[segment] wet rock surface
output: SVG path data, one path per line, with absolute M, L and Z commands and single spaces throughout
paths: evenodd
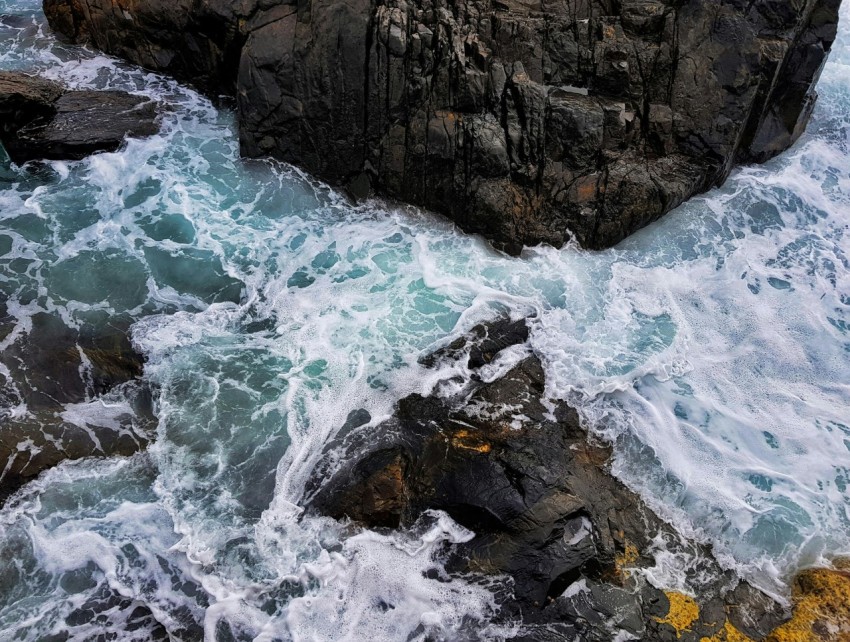
M 428 0 L 306 0 L 231 0 L 128 3 L 108 0 L 45 0 L 45 10 L 53 28 L 68 37 L 198 84 L 210 92 L 237 94 L 242 151 L 249 156 L 272 156 L 299 165 L 362 196 L 375 191 L 436 210 L 454 219 L 465 230 L 483 234 L 509 253 L 537 243 L 561 244 L 573 236 L 587 248 L 606 248 L 653 221 L 694 194 L 722 182 L 736 164 L 768 159 L 791 145 L 804 130 L 817 97 L 813 88 L 835 36 L 840 0 L 621 0 L 562 0 L 558 1 L 464 0 L 450 3 Z
M 0 72 L 0 131 L 4 138 L 14 135 L 22 127 L 37 118 L 50 118 L 55 112 L 55 103 L 64 92 L 64 88 L 57 82 L 17 72 Z
M 0 117 L 4 121 L 0 128 L 0 140 L 13 162 L 20 163 L 38 159 L 55 160 L 77 160 L 97 152 L 114 151 L 122 145 L 127 137 L 143 137 L 155 134 L 159 129 L 156 105 L 147 98 L 119 91 L 67 90 L 59 83 L 18 72 L 0 72 Z
M 825 642 L 829 641 L 844 642 L 850 639 L 850 559 L 845 558 L 834 561 L 834 568 L 830 569 L 823 568 L 807 569 L 798 574 L 793 585 L 793 615 L 791 619 L 772 632 L 768 638 L 768 642 L 794 642 L 800 640 L 815 642 Z
M 60 319 L 46 312 L 33 315 L 30 330 L 15 336 L 8 334 L 14 326 L 9 319 L 0 318 L 0 342 L 5 342 L 0 361 L 0 505 L 16 490 L 43 471 L 65 460 L 96 456 L 130 455 L 146 447 L 153 435 L 155 421 L 152 412 L 150 391 L 140 379 L 144 360 L 131 346 L 127 332 L 128 325 L 117 321 L 107 328 L 86 326 L 76 329 L 67 327 Z
M 371 421 L 366 413 L 354 414 L 319 466 L 308 492 L 310 509 L 341 519 L 350 519 L 371 527 L 388 528 L 411 525 L 426 510 L 443 510 L 477 536 L 454 550 L 450 570 L 508 576 L 512 595 L 503 605 L 503 616 L 522 620 L 521 640 L 610 640 L 624 631 L 630 639 L 694 641 L 762 639 L 786 617 L 782 608 L 770 598 L 721 569 L 707 549 L 683 539 L 608 471 L 610 448 L 590 440 L 575 411 L 565 404 L 546 402 L 544 372 L 537 357 L 529 353 L 503 375 L 487 382 L 482 365 L 459 392 L 446 396 L 410 396 L 401 400 L 392 419 L 360 431 L 356 426 Z M 516 322 L 504 320 L 474 328 L 469 334 L 423 361 L 438 363 L 453 359 L 463 363 L 497 338 L 522 336 Z M 683 573 L 698 592 L 696 598 L 649 584 L 639 570 L 653 566 L 659 549 L 694 560 Z M 499 362 L 498 350 L 489 363 Z

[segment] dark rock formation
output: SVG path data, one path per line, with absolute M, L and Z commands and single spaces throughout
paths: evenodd
M 271 155 L 303 167 L 362 196 L 372 190 L 445 213 L 467 231 L 480 232 L 511 253 L 540 242 L 560 245 L 572 236 L 589 248 L 607 247 L 654 220 L 690 196 L 723 181 L 736 163 L 766 160 L 791 145 L 803 131 L 815 101 L 814 84 L 835 36 L 840 0 L 460 0 L 449 3 L 438 0 L 240 0 L 116 2 L 112 0 L 44 0 L 48 20 L 58 32 L 153 69 L 168 72 L 215 92 L 237 92 L 242 150 L 248 156 Z
M 55 103 L 65 91 L 62 85 L 53 81 L 16 72 L 0 72 L 0 135 L 4 141 L 9 137 L 15 135 L 19 129 L 36 119 L 42 118 L 46 119 L 52 117 L 55 113 Z
M 20 163 L 35 159 L 66 160 L 80 159 L 97 152 L 117 150 L 128 136 L 141 137 L 152 135 L 158 131 L 156 104 L 146 98 L 119 91 L 67 91 L 61 84 L 16 72 L 0 72 L 0 140 L 13 162 Z
M 360 431 L 353 425 L 370 421 L 368 416 L 353 416 L 320 465 L 308 493 L 311 509 L 339 518 L 349 518 L 376 528 L 410 525 L 426 510 L 443 510 L 477 535 L 456 550 L 450 566 L 455 571 L 504 574 L 513 579 L 513 597 L 502 606 L 506 616 L 520 616 L 524 622 L 522 640 L 611 640 L 621 630 L 637 639 L 682 641 L 723 640 L 734 631 L 758 641 L 783 620 L 782 608 L 744 582 L 729 590 L 735 579 L 720 569 L 707 550 L 681 539 L 637 497 L 607 471 L 610 449 L 589 440 L 574 410 L 565 405 L 545 406 L 544 373 L 536 356 L 528 356 L 501 378 L 486 384 L 473 374 L 466 392 L 454 398 L 410 396 L 400 401 L 394 416 L 379 426 Z M 695 599 L 679 593 L 660 590 L 638 579 L 635 569 L 653 565 L 654 541 L 665 540 L 668 551 L 694 555 L 693 579 L 701 594 Z M 439 353 L 435 361 L 452 358 L 463 361 L 498 337 L 521 335 L 516 323 L 503 321 L 480 327 Z M 326 471 L 340 461 L 345 462 L 328 480 Z M 713 578 L 701 584 L 697 577 Z
M 529 337 L 529 331 L 525 320 L 512 321 L 506 318 L 501 318 L 494 321 L 477 325 L 465 336 L 460 337 L 446 346 L 424 355 L 418 362 L 427 367 L 433 367 L 442 361 L 449 360 L 457 361 L 467 357 L 467 367 L 472 370 L 477 369 L 486 364 L 491 363 L 498 353 L 508 347 L 525 344 Z
M 13 492 L 43 471 L 65 460 L 96 456 L 130 455 L 146 447 L 155 427 L 150 392 L 140 380 L 144 360 L 131 346 L 127 333 L 128 324 L 115 320 L 107 327 L 82 326 L 78 329 L 69 328 L 56 316 L 46 313 L 33 315 L 30 329 L 13 339 L 0 355 L 0 497 L 0 505 Z M 5 316 L 5 306 L 0 305 L 0 340 L 5 339 L 14 327 L 14 321 Z M 84 407 L 68 405 L 88 403 L 89 411 Z

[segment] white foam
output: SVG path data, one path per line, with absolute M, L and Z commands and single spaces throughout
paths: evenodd
M 725 188 L 695 200 L 615 249 L 597 254 L 570 247 L 528 249 L 520 260 L 506 257 L 440 219 L 377 201 L 355 207 L 298 171 L 275 163 L 240 162 L 232 115 L 175 83 L 79 48 L 59 47 L 42 29 L 38 10 L 22 1 L 5 7 L 33 13 L 34 29 L 15 35 L 0 61 L 3 68 L 33 65 L 78 87 L 120 87 L 170 102 L 161 134 L 80 162 L 52 164 L 53 176 L 38 180 L 15 168 L 16 183 L 0 193 L 0 221 L 13 246 L 3 260 L 19 260 L 29 266 L 15 278 L 7 309 L 17 324 L 0 349 L 30 332 L 36 312 L 55 313 L 71 327 L 116 313 L 136 320 L 132 338 L 148 359 L 146 377 L 156 392 L 159 437 L 147 456 L 59 465 L 26 489 L 3 510 L 0 543 L 40 572 L 49 588 L 28 602 L 0 603 L 0 623 L 29 628 L 29 640 L 62 628 L 65 616 L 98 589 L 67 596 L 58 584 L 64 574 L 93 562 L 97 583 L 146 605 L 174 636 L 190 620 L 211 639 L 224 623 L 257 639 L 396 639 L 433 633 L 450 638 L 466 626 L 485 639 L 506 633 L 481 621 L 495 611 L 491 584 L 422 577 L 441 574 L 440 551 L 470 535 L 441 515 L 392 537 L 302 514 L 302 490 L 323 448 L 354 409 L 366 408 L 377 424 L 403 394 L 426 393 L 444 376 L 469 376 L 459 364 L 434 372 L 417 365 L 419 355 L 492 316 L 533 317 L 531 345 L 544 359 L 550 395 L 576 403 L 587 425 L 615 443 L 614 471 L 685 532 L 712 544 L 724 563 L 778 594 L 795 566 L 848 550 L 848 343 L 850 267 L 846 213 L 850 207 L 849 16 L 842 22 L 842 42 L 824 74 L 821 103 L 809 135 L 788 155 L 766 167 L 738 171 Z M 674 585 L 691 562 L 659 548 L 653 582 Z M 63 412 L 74 423 L 109 424 L 111 415 L 94 400 Z M 528 353 L 518 346 L 481 371 L 486 381 L 500 376 Z M 85 640 L 90 630 L 77 627 L 71 638 Z

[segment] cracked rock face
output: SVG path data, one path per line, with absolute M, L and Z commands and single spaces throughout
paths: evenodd
M 723 181 L 737 163 L 765 161 L 790 146 L 804 130 L 815 101 L 814 86 L 835 36 L 840 0 L 384 0 L 193 0 L 44 0 L 50 24 L 61 33 L 149 67 L 193 81 L 210 91 L 237 94 L 242 151 L 249 156 L 274 155 L 362 195 L 371 190 L 439 211 L 468 231 L 482 233 L 509 253 L 540 242 L 560 245 L 574 236 L 584 247 L 606 248 L 654 220 L 689 197 Z

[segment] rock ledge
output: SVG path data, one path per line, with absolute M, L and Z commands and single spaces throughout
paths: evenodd
M 147 98 L 120 91 L 67 90 L 59 83 L 18 72 L 0 72 L 0 140 L 12 161 L 19 164 L 32 160 L 78 160 L 97 152 L 117 150 L 127 137 L 143 137 L 155 134 L 158 129 L 156 104 Z

